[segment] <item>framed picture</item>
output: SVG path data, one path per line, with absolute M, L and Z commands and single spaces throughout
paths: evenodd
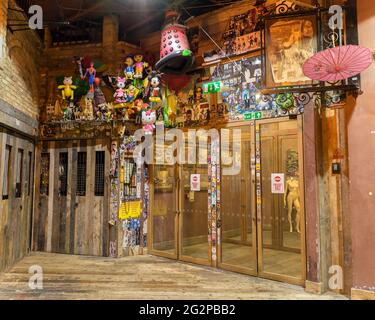
M 266 20 L 265 37 L 265 57 L 266 61 L 265 66 L 266 71 L 265 84 L 266 88 L 271 88 L 287 86 L 293 86 L 310 85 L 313 83 L 311 79 L 307 78 L 303 73 L 302 67 L 305 61 L 317 52 L 318 41 L 317 40 L 317 19 L 315 15 L 302 15 L 300 16 L 293 16 L 293 18 L 275 18 Z

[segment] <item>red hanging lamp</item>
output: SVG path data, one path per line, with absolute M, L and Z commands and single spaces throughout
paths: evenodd
M 165 23 L 162 32 L 160 54 L 160 60 L 156 63 L 156 68 L 160 73 L 175 74 L 183 74 L 191 68 L 194 62 L 194 56 L 191 50 L 187 35 L 187 27 L 177 22 L 179 21 L 180 15 L 177 11 L 171 9 L 166 12 L 165 19 Z

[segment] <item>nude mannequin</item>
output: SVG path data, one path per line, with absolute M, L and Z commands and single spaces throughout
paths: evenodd
M 284 195 L 284 205 L 288 210 L 288 219 L 290 226 L 290 232 L 293 232 L 293 226 L 292 217 L 293 205 L 296 210 L 296 229 L 298 233 L 301 233 L 300 228 L 300 208 L 301 210 L 300 199 L 299 182 L 298 178 L 292 176 L 287 179 L 286 184 L 286 189 Z

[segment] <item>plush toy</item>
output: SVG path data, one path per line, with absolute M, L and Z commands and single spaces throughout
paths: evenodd
M 116 83 L 117 89 L 114 95 L 114 98 L 116 98 L 116 103 L 120 103 L 119 104 L 128 102 L 127 101 L 127 96 L 125 88 L 126 86 L 126 79 L 121 77 L 118 77 Z
M 86 73 L 85 74 L 82 78 L 82 80 L 86 79 L 86 77 L 89 77 L 89 84 L 90 88 L 89 92 L 93 93 L 94 91 L 94 84 L 96 76 L 96 69 L 94 68 L 94 64 L 92 61 L 90 64 L 90 67 L 86 69 Z
M 154 71 L 149 75 L 148 91 L 147 89 L 149 100 L 151 102 L 157 103 L 161 101 L 162 94 L 161 87 L 161 83 L 160 74 L 159 74 Z
M 124 71 L 126 79 L 127 80 L 133 80 L 134 78 L 134 61 L 133 57 L 129 55 L 126 59 L 125 62 L 126 67 Z
M 135 111 L 136 115 L 135 122 L 137 124 L 142 124 L 142 112 L 148 108 L 149 107 L 148 104 L 145 104 L 142 99 L 139 99 L 135 101 Z
M 154 131 L 155 127 L 156 117 L 156 112 L 153 110 L 142 111 L 142 118 L 143 128 L 145 135 L 152 135 Z
M 143 56 L 142 54 L 138 54 L 134 56 L 135 66 L 135 73 L 134 77 L 137 79 L 139 79 L 143 78 L 143 73 L 144 69 L 148 67 L 148 63 L 143 61 Z
M 65 77 L 63 83 L 63 85 L 61 85 L 57 88 L 60 90 L 62 90 L 62 97 L 65 101 L 65 99 L 73 101 L 74 99 L 74 90 L 77 89 L 77 86 L 74 86 L 73 83 L 72 77 Z

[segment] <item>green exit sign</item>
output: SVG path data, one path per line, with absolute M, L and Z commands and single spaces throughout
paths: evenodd
M 221 91 L 221 81 L 216 81 L 218 82 L 205 83 L 203 86 L 203 91 L 205 94 L 208 93 L 217 93 Z
M 244 120 L 258 120 L 263 118 L 263 116 L 262 112 L 254 112 L 250 113 L 245 113 L 244 116 Z

